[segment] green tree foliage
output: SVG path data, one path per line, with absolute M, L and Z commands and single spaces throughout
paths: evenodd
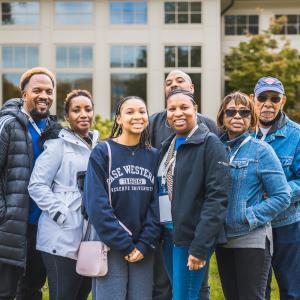
M 300 62 L 298 50 L 291 47 L 290 42 L 286 36 L 278 35 L 286 22 L 285 16 L 280 18 L 271 20 L 271 24 L 268 30 L 256 35 L 248 35 L 248 40 L 242 42 L 236 47 L 232 47 L 230 53 L 225 59 L 225 71 L 226 75 L 229 80 L 229 86 L 230 90 L 239 90 L 249 94 L 253 93 L 253 89 L 258 79 L 264 76 L 271 76 L 279 78 L 282 82 L 285 88 L 287 99 L 287 103 L 285 109 L 292 113 L 294 117 L 297 117 L 296 109 L 299 104 L 300 71 Z
M 101 140 L 108 138 L 110 136 L 111 130 L 113 123 L 113 122 L 107 119 L 105 121 L 100 115 L 96 115 L 95 120 L 93 126 L 93 128 L 98 130 L 99 131 Z

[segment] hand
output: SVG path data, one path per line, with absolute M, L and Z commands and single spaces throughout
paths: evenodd
M 198 270 L 202 268 L 206 265 L 206 261 L 201 259 L 199 259 L 190 254 L 188 258 L 188 262 L 187 265 L 188 266 L 190 271 L 193 270 Z
M 125 255 L 125 260 L 127 260 L 127 261 L 132 263 L 137 262 L 143 259 L 144 257 L 144 256 L 136 247 L 133 251 L 126 256 Z

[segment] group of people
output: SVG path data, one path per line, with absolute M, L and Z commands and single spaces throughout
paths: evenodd
M 48 277 L 50 300 L 86 300 L 92 289 L 92 300 L 210 300 L 210 288 L 208 284 L 209 264 L 211 256 L 215 252 L 224 295 L 227 300 L 270 300 L 272 272 L 273 268 L 279 287 L 281 300 L 300 299 L 300 126 L 289 119 L 283 110 L 286 99 L 284 87 L 278 79 L 270 77 L 259 78 L 251 96 L 238 91 L 229 94 L 221 101 L 216 123 L 197 112 L 193 83 L 188 75 L 180 70 L 172 70 L 165 79 L 166 109 L 149 117 L 145 100 L 133 95 L 120 99 L 115 115 L 111 135 L 105 142 L 100 140 L 97 131 L 93 131 L 94 103 L 91 94 L 85 90 L 73 90 L 65 97 L 64 114 L 69 126 L 63 129 L 49 112 L 55 87 L 55 77 L 48 69 L 38 67 L 26 71 L 19 80 L 22 98 L 5 101 L 0 114 L 0 300 L 42 300 L 41 289 Z M 84 236 L 87 220 L 91 225 L 91 240 L 100 240 L 108 246 L 108 274 L 101 277 L 87 278 L 76 273 L 76 263 L 79 246 Z M 83 192 L 78 185 L 79 174 L 85 174 Z

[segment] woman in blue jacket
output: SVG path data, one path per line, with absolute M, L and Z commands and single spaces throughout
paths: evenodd
M 272 247 L 272 233 L 270 222 L 282 211 L 290 205 L 290 190 L 280 163 L 271 146 L 264 142 L 251 137 L 249 130 L 256 127 L 256 118 L 253 105 L 248 96 L 240 92 L 235 92 L 225 97 L 220 107 L 217 120 L 219 126 L 224 133 L 221 138 L 228 151 L 232 183 L 228 200 L 228 212 L 226 220 L 226 235 L 228 240 L 227 244 L 218 247 L 216 251 L 218 266 L 225 298 L 229 300 L 263 300 L 271 261 Z
M 130 96 L 121 100 L 117 108 L 111 136 L 108 142 L 111 152 L 112 162 L 111 173 L 108 172 L 108 165 L 109 157 L 107 143 L 101 143 L 94 149 L 91 155 L 86 176 L 84 201 L 90 221 L 94 228 L 96 233 L 95 239 L 99 239 L 111 248 L 108 254 L 108 275 L 93 279 L 93 300 L 148 300 L 152 299 L 153 250 L 155 242 L 159 234 L 158 200 L 156 189 L 156 178 L 158 155 L 158 151 L 150 146 L 150 140 L 148 126 L 148 113 L 145 103 L 140 97 Z M 112 206 L 110 204 L 108 186 L 108 178 L 110 182 Z
M 163 248 L 165 264 L 172 286 L 174 300 L 199 300 L 199 292 L 207 266 L 208 262 L 217 242 L 224 241 L 224 230 L 223 225 L 226 213 L 228 187 L 229 183 L 229 172 L 228 161 L 225 149 L 217 136 L 209 132 L 208 128 L 202 124 L 197 125 L 197 106 L 194 100 L 193 94 L 186 90 L 176 89 L 167 96 L 167 118 L 168 122 L 175 132 L 163 143 L 160 158 L 160 164 L 158 173 L 159 189 L 160 217 L 164 229 Z

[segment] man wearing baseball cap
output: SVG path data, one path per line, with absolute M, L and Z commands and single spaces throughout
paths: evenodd
M 283 111 L 286 100 L 284 87 L 279 79 L 271 77 L 263 77 L 258 80 L 254 89 L 254 94 L 250 96 L 254 101 L 255 109 L 259 120 L 256 132 L 256 137 L 264 140 L 272 146 L 280 160 L 292 193 L 291 204 L 286 210 L 278 215 L 272 222 L 273 232 L 274 252 L 272 262 L 273 269 L 280 289 L 280 300 L 300 299 L 300 126 L 296 123 L 290 120 Z M 270 283 L 266 292 L 266 299 L 270 299 Z

